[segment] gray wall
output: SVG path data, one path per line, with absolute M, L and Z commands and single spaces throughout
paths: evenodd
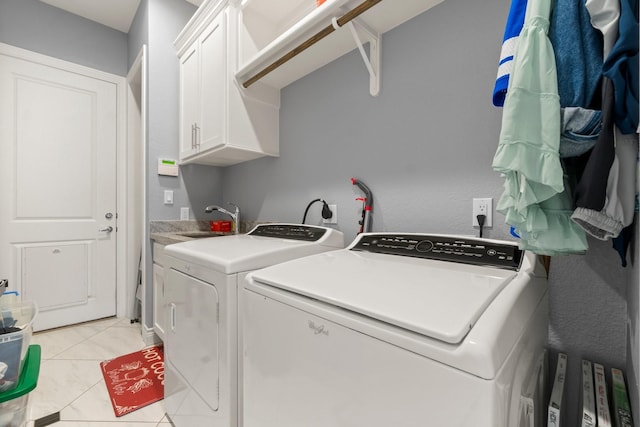
M 635 267 L 630 264 L 626 269 L 621 267 L 620 257 L 611 247 L 611 242 L 603 242 L 589 238 L 589 252 L 583 256 L 574 255 L 553 258 L 549 277 L 550 289 L 550 314 L 549 345 L 551 349 L 550 366 L 554 372 L 557 358 L 555 353 L 559 350 L 568 354 L 567 376 L 569 383 L 568 413 L 571 421 L 578 413 L 579 396 L 580 360 L 584 358 L 601 363 L 608 369 L 615 367 L 626 370 L 627 366 L 627 307 L 626 300 L 628 276 Z M 565 425 L 578 425 L 576 420 Z M 633 377 L 632 372 L 627 372 L 627 376 Z
M 129 35 L 35 0 L 0 0 L 0 42 L 8 44 L 118 75 L 125 76 L 143 44 L 148 44 L 148 115 L 147 120 L 148 136 L 148 205 L 147 220 L 170 219 L 179 219 L 180 207 L 190 207 L 192 217 L 205 218 L 204 207 L 208 204 L 221 202 L 221 171 L 217 168 L 198 166 L 183 166 L 180 178 L 161 177 L 157 176 L 157 159 L 161 157 L 178 158 L 178 61 L 173 41 L 196 10 L 194 6 L 183 0 L 143 0 L 134 20 Z M 152 301 L 152 272 L 150 262 L 147 268 L 147 301 Z M 174 205 L 168 206 L 163 204 L 163 193 L 166 188 L 174 191 Z M 149 328 L 152 324 L 149 303 L 143 320 Z
M 148 0 L 142 0 L 137 10 L 129 30 L 127 39 L 128 45 L 127 68 L 129 70 L 137 57 L 143 45 L 148 45 L 149 41 L 149 14 L 148 10 L 149 4 Z
M 627 288 L 627 318 L 628 326 L 627 349 L 627 378 L 630 397 L 632 404 L 632 413 L 634 414 L 636 426 L 640 424 L 640 395 L 639 391 L 640 383 L 640 251 L 638 251 L 637 243 L 640 237 L 638 219 L 636 214 L 635 233 L 635 243 L 631 256 L 633 260 L 633 268 L 629 270 Z
M 382 41 L 382 93 L 372 98 L 368 91 L 368 75 L 357 50 L 283 89 L 280 116 L 280 157 L 261 159 L 229 168 L 225 172 L 225 200 L 236 201 L 245 211 L 247 219 L 300 221 L 307 203 L 318 196 L 338 205 L 338 226 L 350 242 L 357 234 L 361 205 L 355 198 L 363 195 L 350 183 L 350 176 L 360 179 L 371 188 L 374 196 L 373 230 L 437 231 L 473 234 L 471 206 L 473 197 L 493 197 L 495 202 L 501 193 L 502 181 L 490 166 L 498 139 L 501 111 L 491 106 L 491 95 L 505 18 L 509 5 L 509 0 L 493 0 L 489 3 L 448 0 L 427 13 L 385 34 Z M 498 224 L 486 233 L 491 237 L 506 237 L 509 231 L 504 225 Z M 318 222 L 320 207 L 316 205 L 308 222 Z
M 157 176 L 157 159 L 161 157 L 178 158 L 178 61 L 173 41 L 196 10 L 194 6 L 183 0 L 143 0 L 130 30 L 129 35 L 35 0 L 0 0 L 0 42 L 5 43 L 118 75 L 125 76 L 143 44 L 148 44 L 148 78 L 149 216 L 150 220 L 163 219 L 179 219 L 180 207 L 190 207 L 193 216 L 205 218 L 203 211 L 207 203 L 221 203 L 221 172 L 217 168 L 197 166 L 182 167 L 180 178 L 163 177 Z M 170 206 L 162 204 L 164 189 L 174 190 L 174 204 Z M 187 189 L 185 182 L 196 183 Z
M 180 177 L 161 176 L 157 174 L 157 163 L 159 158 L 166 158 L 178 160 L 179 116 L 179 63 L 173 43 L 175 39 L 196 10 L 194 6 L 182 0 L 142 0 L 140 9 L 146 12 L 147 17 L 136 17 L 130 34 L 144 33 L 146 24 L 148 32 L 145 36 L 137 36 L 138 40 L 146 40 L 148 47 L 148 56 L 147 165 L 147 222 L 157 220 L 176 220 L 180 218 L 180 207 L 190 208 L 190 218 L 205 218 L 204 209 L 207 204 L 220 203 L 222 196 L 222 178 L 220 169 L 206 166 L 192 165 L 180 167 Z M 153 301 L 152 274 L 152 259 L 148 256 L 146 270 L 145 301 Z M 153 325 L 153 306 L 149 302 L 143 315 L 143 323 L 150 329 Z M 174 205 L 164 205 L 164 190 L 174 191 Z M 151 254 L 150 245 L 147 253 Z
M 183 166 L 180 179 L 156 176 L 157 157 L 177 157 L 178 126 L 177 122 L 178 68 L 173 41 L 195 9 L 182 0 L 144 0 L 129 36 L 33 0 L 0 0 L 0 41 L 123 76 L 144 42 L 149 45 L 149 219 L 178 219 L 180 206 L 189 206 L 200 219 L 206 203 L 237 202 L 246 220 L 300 222 L 307 203 L 318 196 L 338 205 L 339 228 L 350 242 L 357 234 L 361 205 L 353 199 L 362 195 L 348 180 L 353 176 L 363 180 L 374 192 L 373 230 L 432 231 L 471 234 L 478 232 L 471 227 L 471 198 L 476 197 L 500 197 L 503 181 L 490 167 L 499 134 L 501 111 L 491 106 L 490 97 L 509 0 L 488 0 L 481 2 L 450 0 L 383 36 L 382 94 L 375 99 L 368 95 L 368 76 L 357 52 L 353 52 L 282 90 L 281 157 L 262 159 L 223 169 L 199 166 Z M 578 396 L 577 365 L 581 357 L 590 357 L 611 366 L 626 367 L 635 408 L 638 415 L 639 261 L 637 249 L 633 255 L 634 263 L 624 270 L 609 244 L 590 240 L 591 251 L 585 256 L 554 257 L 550 277 L 551 294 L 550 343 L 553 361 L 558 350 L 570 354 L 569 403 L 570 423 L 575 417 Z M 487 237 L 508 238 L 508 229 L 497 214 L 494 227 L 486 232 Z M 170 208 L 162 205 L 163 189 L 174 189 L 175 203 Z M 319 204 L 308 215 L 307 223 L 320 223 Z M 627 338 L 626 323 L 632 326 Z M 150 326 L 148 312 L 144 322 Z
M 159 158 L 169 158 L 178 160 L 179 154 L 178 150 L 179 130 L 178 120 L 179 112 L 179 63 L 173 42 L 195 11 L 195 7 L 183 0 L 146 0 L 148 4 L 148 23 L 149 27 L 148 42 L 149 61 L 148 88 L 148 216 L 149 220 L 168 220 L 180 218 L 180 207 L 190 207 L 191 218 L 196 217 L 204 218 L 204 208 L 207 203 L 219 203 L 221 196 L 221 171 L 217 168 L 196 165 L 180 167 L 180 178 L 157 175 L 157 162 Z M 174 205 L 164 205 L 164 190 L 174 190 Z
M 362 179 L 374 193 L 373 230 L 426 231 L 472 234 L 478 233 L 471 226 L 471 200 L 475 197 L 493 197 L 495 205 L 502 191 L 503 179 L 490 168 L 498 140 L 502 112 L 490 103 L 509 0 L 489 0 L 478 2 L 448 0 L 433 9 L 384 35 L 382 43 L 382 93 L 376 99 L 368 95 L 368 75 L 356 50 L 282 90 L 280 157 L 262 159 L 228 168 L 224 172 L 224 200 L 236 202 L 243 208 L 245 219 L 300 221 L 307 203 L 318 196 L 338 205 L 338 228 L 344 232 L 348 242 L 356 236 L 361 205 L 353 199 L 361 194 L 348 180 L 353 176 Z M 586 256 L 554 256 L 550 277 L 550 346 L 554 371 L 557 350 L 570 354 L 567 425 L 575 425 L 579 392 L 578 368 L 581 357 L 589 357 L 606 365 L 624 368 L 627 362 L 626 311 L 627 276 L 635 267 L 622 268 L 617 254 L 611 248 L 611 243 L 588 240 L 591 248 Z M 493 238 L 509 238 L 502 215 L 496 214 L 493 228 L 485 234 Z M 316 205 L 307 223 L 320 223 L 320 206 Z
M 127 35 L 121 32 L 69 13 L 36 0 L 0 0 L 0 42 L 111 73 L 122 76 L 127 74 Z

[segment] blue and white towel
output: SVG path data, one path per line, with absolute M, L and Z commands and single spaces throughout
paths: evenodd
M 518 38 L 524 24 L 526 10 L 527 4 L 527 0 L 512 0 L 510 11 L 507 20 L 503 40 L 496 82 L 493 93 L 493 104 L 499 107 L 503 106 L 507 91 L 509 82 L 509 78 L 513 67 L 513 58 L 516 50 Z

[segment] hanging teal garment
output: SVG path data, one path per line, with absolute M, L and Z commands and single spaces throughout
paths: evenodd
M 561 255 L 569 253 L 583 253 L 588 247 L 585 234 L 582 228 L 569 218 L 573 212 L 572 205 L 572 198 L 566 190 L 540 203 L 537 207 L 537 213 L 543 212 L 547 227 L 543 230 L 535 229 L 528 232 L 515 227 L 516 232 L 521 236 L 522 248 L 541 255 Z M 564 188 L 570 188 L 566 184 Z
M 533 0 L 528 2 L 525 22 L 514 58 L 514 66 L 505 101 L 499 145 L 493 160 L 493 169 L 505 175 L 505 190 L 497 206 L 497 210 L 505 215 L 507 223 L 513 226 L 521 237 L 523 246 L 537 253 L 548 254 L 583 252 L 587 247 L 584 232 L 573 225 L 569 218 L 572 211 L 571 199 L 565 195 L 564 175 L 559 155 L 561 128 L 561 119 L 554 52 L 547 36 L 549 27 L 551 0 Z

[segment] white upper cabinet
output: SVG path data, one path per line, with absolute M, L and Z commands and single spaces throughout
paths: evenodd
M 180 57 L 180 158 L 184 161 L 198 154 L 223 144 L 225 112 L 224 106 L 226 98 L 225 93 L 225 83 L 227 54 L 226 49 L 226 17 L 224 11 L 220 11 L 204 29 L 198 32 L 194 41 L 190 43 Z
M 176 40 L 180 65 L 180 159 L 182 164 L 191 163 L 226 166 L 268 155 L 278 156 L 278 123 L 279 101 L 276 96 L 266 100 L 251 90 L 243 94 L 235 81 L 234 76 L 238 66 L 238 9 L 232 2 L 216 0 L 204 2 Z
M 197 153 L 197 137 L 196 133 L 198 125 L 203 126 L 200 107 L 199 83 L 200 85 L 199 54 L 198 45 L 194 44 L 180 60 L 180 158 L 182 159 Z
M 316 0 L 245 0 L 241 2 L 240 27 L 240 67 L 235 76 L 242 87 L 250 87 L 265 85 L 278 90 L 356 48 L 357 44 L 348 24 L 336 29 L 333 25 L 334 18 L 337 23 L 346 15 L 353 14 L 355 10 L 373 5 L 352 21 L 362 43 L 374 40 L 382 34 L 438 4 L 444 0 L 326 0 L 321 6 L 316 6 Z M 253 78 L 292 50 L 301 52 L 254 83 Z M 299 47 L 306 45 L 322 31 L 331 33 L 304 50 Z
M 279 119 L 280 89 L 359 46 L 369 73 L 371 95 L 379 92 L 380 70 L 380 35 L 443 1 L 439 0 L 327 0 L 318 7 L 315 0 L 205 0 L 175 42 L 180 60 L 180 159 L 182 164 L 193 163 L 226 166 L 264 156 L 279 156 Z M 369 42 L 369 54 L 361 47 Z M 293 56 L 288 61 L 281 61 L 285 56 Z

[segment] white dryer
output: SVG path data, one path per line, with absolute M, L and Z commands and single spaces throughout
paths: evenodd
M 364 233 L 347 248 L 283 263 L 248 274 L 244 292 L 244 427 L 512 427 L 539 423 L 542 407 L 532 408 L 532 402 L 544 394 L 543 354 L 547 339 L 547 284 L 545 271 L 533 254 L 523 252 L 514 243 L 444 235 Z
M 165 248 L 165 291 L 169 322 L 165 338 L 165 409 L 173 425 L 177 427 L 235 427 L 239 423 L 241 403 L 238 394 L 241 390 L 238 379 L 241 374 L 241 364 L 238 360 L 239 332 L 239 314 L 242 310 L 239 291 L 248 272 L 284 261 L 326 251 L 344 248 L 344 238 L 341 232 L 329 228 L 291 224 L 265 224 L 256 227 L 246 234 L 201 239 L 170 245 Z

